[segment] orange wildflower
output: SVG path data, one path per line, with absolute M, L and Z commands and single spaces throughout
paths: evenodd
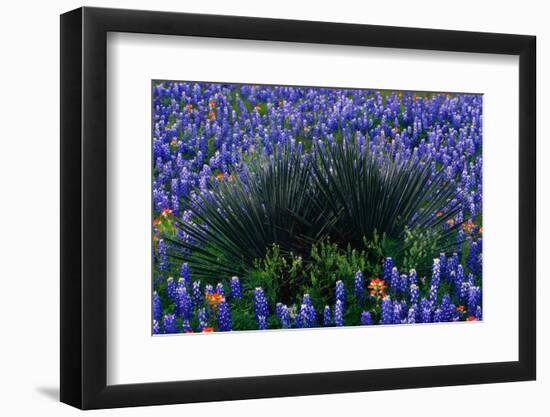
M 153 220 L 153 226 L 157 226 L 162 222 L 157 218 Z
M 469 317 L 468 315 L 467 321 L 476 321 L 476 317 L 472 315 L 470 315 Z
M 464 305 L 460 305 L 456 307 L 456 310 L 460 312 L 464 312 L 465 311 L 465 307 Z
M 205 297 L 208 303 L 213 307 L 217 307 L 217 305 L 223 301 L 224 301 L 224 297 L 221 294 L 217 293 L 210 293 L 205 295 Z
M 208 115 L 208 118 L 211 120 L 215 120 L 216 116 L 216 113 L 214 111 L 210 111 Z
M 166 217 L 172 214 L 172 210 L 168 208 L 164 209 L 161 213 L 161 216 L 164 217 Z
M 448 219 L 446 223 L 447 223 L 448 226 L 452 228 L 455 224 L 455 223 L 454 219 Z
M 213 100 L 209 102 L 209 107 L 212 109 L 216 107 L 216 102 L 217 101 Z
M 225 174 L 222 172 L 219 173 L 214 176 L 219 180 L 222 181 L 225 179 Z
M 368 286 L 368 288 L 370 291 L 370 295 L 379 298 L 385 296 L 385 289 L 388 287 L 385 285 L 385 281 L 379 278 L 372 278 Z
M 191 104 L 187 104 L 185 107 L 190 114 L 193 110 L 193 105 Z
M 205 333 L 209 333 L 214 332 L 214 329 L 211 327 L 207 327 L 203 328 L 202 332 Z
M 465 232 L 470 233 L 471 233 L 475 227 L 475 224 L 470 218 L 467 222 L 462 225 L 462 228 Z

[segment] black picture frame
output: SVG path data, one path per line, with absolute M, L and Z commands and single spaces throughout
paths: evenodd
M 82 409 L 88 409 L 336 393 L 533 380 L 536 376 L 536 121 L 536 38 L 532 36 L 288 20 L 95 8 L 84 7 L 61 15 L 61 310 L 61 401 Z M 108 32 L 120 32 L 363 46 L 515 55 L 519 57 L 519 275 L 519 361 L 507 362 L 267 376 L 120 385 L 107 386 L 107 275 L 106 271 L 107 217 L 107 181 L 106 40 Z

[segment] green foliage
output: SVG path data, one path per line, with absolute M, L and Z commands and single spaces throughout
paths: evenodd
M 431 266 L 433 259 L 439 255 L 438 251 L 439 251 L 441 240 L 440 234 L 438 231 L 431 229 L 422 230 L 419 228 L 412 229 L 406 228 L 404 240 L 404 252 L 402 264 L 403 265 L 403 269 L 407 271 L 414 268 L 421 274 L 427 272 Z
M 301 297 L 306 293 L 310 294 L 314 304 L 320 307 L 334 303 L 334 288 L 337 281 L 342 279 L 348 289 L 352 290 L 354 276 L 357 271 L 362 271 L 368 276 L 380 276 L 383 256 L 384 252 L 383 245 L 389 245 L 387 238 L 377 238 L 377 241 L 365 242 L 365 247 L 361 249 L 354 249 L 349 245 L 343 249 L 327 240 L 312 245 L 307 264 L 302 257 L 294 254 L 283 255 L 275 244 L 268 252 L 264 259 L 256 260 L 254 268 L 246 274 L 243 283 L 245 289 L 251 291 L 257 287 L 263 287 L 268 300 L 272 306 L 279 301 L 289 304 L 300 304 Z

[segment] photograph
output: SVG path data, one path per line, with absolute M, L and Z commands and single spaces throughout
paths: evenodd
M 482 250 L 483 230 L 483 95 L 461 92 L 409 91 L 383 89 L 251 84 L 156 79 L 151 81 L 151 177 L 152 233 L 151 306 L 151 330 L 154 335 L 362 326 L 478 322 L 483 320 Z

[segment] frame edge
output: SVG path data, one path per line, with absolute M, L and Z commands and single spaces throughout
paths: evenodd
M 82 282 L 81 269 L 82 265 L 81 246 L 81 198 L 83 189 L 81 183 L 81 162 L 82 148 L 81 144 L 82 108 L 82 24 L 82 9 L 76 9 L 60 16 L 60 190 L 60 334 L 60 401 L 78 408 L 82 407 L 82 348 L 81 331 L 82 305 L 81 298 Z

